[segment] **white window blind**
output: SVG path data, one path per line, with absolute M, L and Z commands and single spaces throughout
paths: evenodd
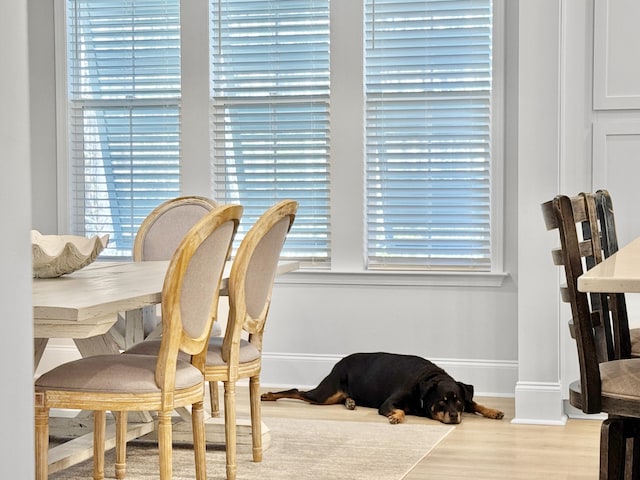
M 318 265 L 327 265 L 330 259 L 329 218 L 329 0 L 283 0 L 279 1 L 211 0 L 212 62 L 213 148 L 215 197 L 223 201 L 242 203 L 245 208 L 237 241 L 264 210 L 281 199 L 292 198 L 299 202 L 298 215 L 283 250 L 282 256 Z
M 126 256 L 131 254 L 132 242 L 139 225 L 146 215 L 162 201 L 177 196 L 180 191 L 180 31 L 179 0 L 67 0 L 67 46 L 70 155 L 71 175 L 72 229 L 76 234 L 85 235 L 110 233 L 110 243 L 103 255 Z
M 486 0 L 366 0 L 366 163 L 368 268 L 395 268 L 491 270 L 490 218 L 490 188 L 492 65 L 492 1 Z

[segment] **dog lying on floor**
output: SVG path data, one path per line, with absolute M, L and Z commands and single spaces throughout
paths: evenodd
M 308 391 L 301 391 L 297 389 L 262 394 L 261 401 L 274 401 L 282 398 L 299 399 L 313 404 L 326 405 L 344 403 L 347 409 L 353 410 L 358 406 L 377 408 L 380 415 L 386 416 L 391 424 L 403 423 L 406 414 L 426 417 L 448 424 L 457 424 L 461 422 L 462 412 L 477 413 L 487 418 L 500 419 L 504 416 L 503 412 L 480 405 L 473 401 L 473 386 L 456 381 L 442 369 L 428 360 L 417 356 L 378 352 L 380 353 L 354 353 L 340 360 L 316 388 Z

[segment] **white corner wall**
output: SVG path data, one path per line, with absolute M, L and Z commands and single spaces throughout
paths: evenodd
M 565 418 L 562 406 L 562 394 L 560 382 L 560 334 L 558 319 L 559 286 L 557 273 L 552 268 L 550 253 L 557 240 L 546 234 L 541 215 L 540 204 L 556 195 L 559 187 L 558 168 L 560 157 L 560 85 L 561 3 L 554 0 L 542 0 L 534 2 L 519 2 L 518 135 L 518 323 L 519 378 L 516 388 L 516 423 L 563 423 Z
M 33 365 L 33 349 L 31 299 L 30 237 L 31 211 L 30 170 L 28 47 L 27 28 L 27 0 L 17 0 L 3 3 L 0 19 L 0 57 L 4 72 L 0 77 L 0 102 L 2 109 L 0 120 L 0 155 L 3 173 L 0 177 L 0 214 L 3 220 L 2 234 L 0 238 L 0 254 L 3 271 L 2 287 L 0 291 L 0 317 L 4 323 L 4 330 L 0 338 L 0 371 L 3 383 L 3 393 L 0 397 L 0 409 L 4 412 L 3 427 L 4 432 L 10 432 L 10 446 L 5 441 L 0 453 L 0 479 L 28 479 L 34 477 Z

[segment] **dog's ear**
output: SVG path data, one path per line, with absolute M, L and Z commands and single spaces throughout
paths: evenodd
M 417 385 L 419 393 L 419 398 L 423 399 L 433 392 L 433 390 L 437 387 L 437 383 L 432 379 L 424 379 L 424 378 L 419 381 Z
M 464 400 L 468 402 L 472 401 L 474 394 L 474 389 L 473 385 L 464 384 L 464 383 L 458 381 L 457 383 L 464 395 Z

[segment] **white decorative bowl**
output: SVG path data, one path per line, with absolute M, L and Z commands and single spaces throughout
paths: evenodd
M 109 235 L 88 237 L 68 235 L 43 235 L 35 229 L 31 231 L 33 277 L 42 278 L 58 277 L 80 269 L 93 262 L 108 243 Z

